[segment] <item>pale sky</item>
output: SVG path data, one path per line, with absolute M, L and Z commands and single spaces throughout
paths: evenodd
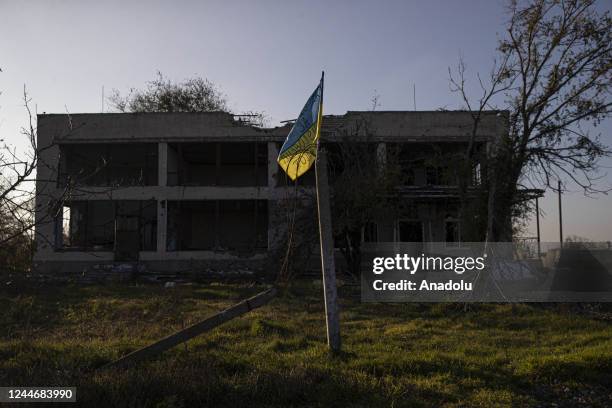
M 131 87 L 141 87 L 159 71 L 176 82 L 196 75 L 208 78 L 220 87 L 235 111 L 251 110 L 264 111 L 271 117 L 272 124 L 295 117 L 318 81 L 321 70 L 325 69 L 325 114 L 343 114 L 346 110 L 370 110 L 372 95 L 379 95 L 380 110 L 413 110 L 413 87 L 416 83 L 416 105 L 418 110 L 453 109 L 462 107 L 459 98 L 448 90 L 448 67 L 456 65 L 459 54 L 465 58 L 473 86 L 476 72 L 486 74 L 490 68 L 498 34 L 503 32 L 504 3 L 496 1 L 213 1 L 31 1 L 26 2 L 0 0 L 0 69 L 0 139 L 22 147 L 19 128 L 27 123 L 21 95 L 25 83 L 38 113 L 101 112 L 103 86 L 107 97 L 114 87 L 125 93 Z M 612 240 L 612 195 L 587 198 L 573 186 L 573 192 L 564 195 L 564 235 L 579 235 L 595 240 Z M 556 195 L 549 193 L 540 205 L 545 213 L 542 223 L 542 240 L 558 241 L 558 217 Z M 608 144 L 612 144 L 612 121 L 608 120 L 596 130 Z M 611 174 L 601 179 L 601 188 L 608 188 L 612 185 L 612 160 L 607 159 L 602 170 Z M 602 0 L 597 6 L 602 9 L 612 9 L 612 2 Z M 534 226 L 527 235 L 536 235 Z

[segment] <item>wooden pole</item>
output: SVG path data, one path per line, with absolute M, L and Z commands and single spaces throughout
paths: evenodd
M 537 235 L 538 259 L 541 255 L 541 240 L 540 227 L 539 206 L 539 198 L 536 196 L 535 202 L 536 206 L 536 215 Z
M 560 247 L 563 248 L 563 230 L 562 209 L 562 199 L 561 186 L 561 182 L 559 179 L 558 184 L 558 197 L 559 217 L 559 231 L 560 243 Z
M 332 352 L 339 352 L 341 348 L 341 344 L 336 279 L 335 273 L 334 248 L 331 225 L 331 218 L 330 199 L 327 169 L 327 160 L 325 150 L 321 149 L 318 152 L 315 164 L 316 176 L 316 184 L 320 239 L 323 282 L 328 346 Z
M 276 296 L 276 288 L 271 288 L 255 296 L 241 302 L 223 311 L 189 327 L 145 347 L 135 351 L 121 358 L 102 367 L 102 369 L 120 367 L 124 367 L 139 361 L 152 357 L 191 339 L 224 323 L 266 304 Z

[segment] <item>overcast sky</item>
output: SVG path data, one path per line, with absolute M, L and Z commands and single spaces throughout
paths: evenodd
M 322 69 L 326 72 L 324 112 L 328 114 L 341 114 L 348 110 L 370 109 L 373 95 L 379 95 L 380 110 L 413 110 L 413 86 L 416 85 L 416 106 L 418 110 L 453 109 L 461 107 L 459 99 L 448 91 L 448 66 L 455 66 L 459 55 L 463 55 L 470 74 L 487 73 L 491 65 L 498 36 L 503 34 L 504 6 L 502 2 L 492 1 L 185 1 L 31 1 L 25 2 L 0 0 L 0 69 L 0 138 L 22 147 L 18 131 L 26 119 L 21 98 L 25 83 L 38 113 L 97 112 L 102 111 L 102 87 L 108 96 L 113 88 L 125 92 L 131 87 L 143 87 L 159 70 L 169 78 L 179 81 L 196 75 L 207 78 L 219 86 L 235 111 L 257 110 L 266 112 L 274 125 L 282 120 L 294 118 L 316 85 Z M 587 198 L 573 186 L 574 191 L 564 196 L 564 233 L 599 240 L 612 240 L 612 195 Z M 540 205 L 545 213 L 542 223 L 543 241 L 558 241 L 558 217 L 556 197 L 549 193 Z M 610 119 L 597 129 L 608 144 L 612 144 L 612 124 Z M 604 176 L 602 188 L 612 186 L 612 176 Z M 610 9 L 612 1 L 600 1 L 598 8 Z M 612 168 L 612 159 L 602 164 Z M 534 227 L 526 235 L 536 235 Z

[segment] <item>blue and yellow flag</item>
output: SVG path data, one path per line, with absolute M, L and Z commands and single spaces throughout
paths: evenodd
M 316 160 L 317 150 L 317 142 L 319 138 L 322 119 L 323 81 L 323 75 L 320 83 L 306 103 L 288 135 L 280 151 L 277 161 L 281 167 L 287 174 L 294 181 L 308 170 Z

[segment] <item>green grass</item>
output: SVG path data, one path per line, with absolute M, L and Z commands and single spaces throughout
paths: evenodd
M 309 281 L 298 283 L 271 303 L 153 359 L 126 370 L 95 371 L 97 367 L 263 290 L 262 286 L 230 284 L 186 285 L 168 289 L 151 285 L 105 285 L 87 286 L 13 283 L 0 288 L 0 386 L 53 385 L 78 386 L 77 401 L 86 406 L 138 406 L 163 407 L 222 406 L 382 406 L 386 407 L 541 406 L 603 406 L 612 404 L 612 323 L 572 312 L 570 308 L 531 305 L 489 304 L 464 306 L 455 304 L 363 304 L 356 289 L 340 288 L 343 353 L 331 357 L 326 350 L 321 288 Z

